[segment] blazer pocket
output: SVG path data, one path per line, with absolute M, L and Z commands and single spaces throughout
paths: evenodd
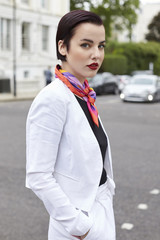
M 71 179 L 71 180 L 79 182 L 79 178 L 77 176 L 68 174 L 56 169 L 53 174 L 55 177 L 59 175 L 59 176 L 63 178 L 63 177 L 66 178 Z
M 77 196 L 79 191 L 80 185 L 80 181 L 74 177 L 72 176 L 66 175 L 66 174 L 55 171 L 53 174 L 53 175 L 57 182 L 60 186 L 64 192 L 65 193 L 73 200 L 73 198 L 78 198 L 75 196 Z

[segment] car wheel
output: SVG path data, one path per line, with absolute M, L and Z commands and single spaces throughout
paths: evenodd
M 158 100 L 158 95 L 159 94 L 155 93 L 153 98 L 153 102 L 157 102 Z
M 96 95 L 99 96 L 97 95 L 101 95 L 101 90 L 99 89 L 96 90 Z

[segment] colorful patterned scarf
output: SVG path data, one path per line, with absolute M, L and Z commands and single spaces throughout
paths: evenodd
M 62 70 L 60 65 L 57 65 L 55 69 L 55 76 L 57 77 L 66 84 L 69 89 L 76 95 L 80 97 L 86 101 L 87 103 L 88 108 L 92 118 L 95 124 L 99 127 L 98 117 L 98 113 L 97 109 L 95 105 L 96 95 L 95 91 L 91 88 L 90 88 L 87 80 L 85 80 L 83 85 L 81 84 L 77 78 L 68 72 L 64 70 Z

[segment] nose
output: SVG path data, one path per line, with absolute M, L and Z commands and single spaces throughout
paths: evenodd
M 96 48 L 93 48 L 91 58 L 95 60 L 99 59 L 101 55 L 100 49 L 98 47 L 94 47 Z

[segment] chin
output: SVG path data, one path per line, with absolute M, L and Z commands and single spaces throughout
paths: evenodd
M 95 76 L 96 75 L 98 71 L 97 70 L 89 74 L 88 75 L 87 77 L 91 78 Z

